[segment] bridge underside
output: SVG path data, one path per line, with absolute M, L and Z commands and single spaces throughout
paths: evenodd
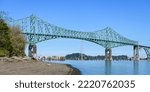
M 76 39 L 83 40 L 95 43 L 105 48 L 113 48 L 123 46 L 129 45 L 133 45 L 135 44 L 131 44 L 130 42 L 130 44 L 126 42 L 121 42 L 108 40 L 96 39 L 92 38 L 94 39 L 89 38 L 75 37 L 67 36 L 53 35 L 41 34 L 37 34 L 23 33 L 25 34 L 27 39 L 27 43 L 31 44 L 35 44 L 43 41 L 55 39 L 62 38 Z
M 36 56 L 36 51 L 37 53 L 36 48 L 36 43 L 41 42 L 47 40 L 49 40 L 61 38 L 67 38 L 76 39 L 83 40 L 95 43 L 99 45 L 100 45 L 105 48 L 105 60 L 107 61 L 111 61 L 112 59 L 112 48 L 122 46 L 128 45 L 125 43 L 118 42 L 112 41 L 108 41 L 96 39 L 82 38 L 78 38 L 67 36 L 50 35 L 36 34 L 31 34 L 33 35 L 29 34 L 26 34 L 27 41 L 29 44 L 29 49 L 28 53 L 29 51 L 29 56 L 32 57 Z
M 55 39 L 62 38 L 76 39 L 88 41 L 95 43 L 99 45 L 100 45 L 105 48 L 105 59 L 106 61 L 110 61 L 113 60 L 112 57 L 112 48 L 123 46 L 129 45 L 133 46 L 133 60 L 137 60 L 136 61 L 140 60 L 139 51 L 140 48 L 144 48 L 145 51 L 147 56 L 147 59 L 150 59 L 150 51 L 149 47 L 147 47 L 139 45 L 131 44 L 124 42 L 119 42 L 107 40 L 95 39 L 87 38 L 77 37 L 65 36 L 55 35 L 43 34 L 39 34 L 23 33 L 25 34 L 27 39 L 27 43 L 29 43 L 29 56 L 32 57 L 36 56 L 36 43 L 42 42 L 42 41 Z
M 37 50 L 36 52 L 36 43 L 41 42 L 47 40 L 53 40 L 51 39 L 65 38 L 78 39 L 80 38 L 76 38 L 64 36 L 56 36 L 52 35 L 54 36 L 48 35 L 41 35 L 35 34 L 37 35 L 26 34 L 27 39 L 33 39 L 33 38 L 35 39 L 30 41 L 28 40 L 29 45 L 30 44 L 29 47 L 29 56 L 32 57 L 36 56 L 36 54 Z M 114 42 L 97 40 L 91 39 L 81 39 L 79 40 L 84 40 L 96 43 L 97 44 L 103 46 L 105 49 L 105 60 L 107 61 L 111 61 L 112 59 L 112 49 L 111 47 L 107 48 L 104 47 L 106 47 L 110 46 L 115 47 L 124 46 L 128 44 L 122 43 L 117 43 L 119 42 L 114 43 Z M 150 49 L 147 48 L 149 47 L 143 47 L 138 45 L 134 45 L 133 48 L 133 58 L 134 56 L 133 60 L 140 60 L 139 54 L 139 50 L 140 48 L 144 48 L 145 51 L 147 55 L 147 59 L 150 59 Z M 31 44 L 29 43 L 33 43 L 34 42 L 35 44 Z

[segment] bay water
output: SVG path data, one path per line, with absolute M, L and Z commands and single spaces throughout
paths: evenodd
M 124 61 L 126 60 L 118 61 L 108 61 L 92 60 L 67 60 L 63 61 L 48 61 L 46 62 L 51 62 L 63 64 L 69 64 L 78 69 L 79 69 L 82 75 L 150 75 L 150 61 L 143 60 L 139 61 Z

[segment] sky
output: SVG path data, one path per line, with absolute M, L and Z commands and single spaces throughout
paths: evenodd
M 110 27 L 123 36 L 128 38 L 139 42 L 139 44 L 150 46 L 150 1 L 148 0 L 0 0 L 0 10 L 8 12 L 9 16 L 10 16 L 15 19 L 18 19 L 34 14 L 38 16 L 42 19 L 47 21 L 52 24 L 65 28 L 70 29 L 86 32 L 90 32 L 102 29 L 108 27 Z M 37 51 L 39 56 L 46 56 L 59 55 L 63 56 L 67 54 L 80 52 L 84 53 L 88 55 L 104 55 L 104 51 L 105 49 L 103 47 L 91 42 L 72 39 L 54 39 L 56 40 L 52 40 L 44 41 L 42 42 L 37 44 L 38 51 Z M 113 55 L 124 55 L 133 56 L 133 47 L 131 46 L 125 46 L 121 47 L 113 48 L 112 51 Z M 145 54 L 144 50 L 141 50 L 140 56 L 145 57 L 146 54 Z M 27 47 L 26 49 L 26 54 L 27 52 Z

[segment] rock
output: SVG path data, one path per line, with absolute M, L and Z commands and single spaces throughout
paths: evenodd
M 19 62 L 23 60 L 21 59 L 23 58 L 14 56 L 10 58 L 14 60 L 13 61 Z
M 33 61 L 30 57 L 26 57 L 22 58 L 24 57 L 18 57 L 14 56 L 12 57 L 0 57 L 0 61 L 9 62 L 28 62 Z
M 12 62 L 13 60 L 11 58 L 5 57 L 0 57 L 0 61 L 7 62 Z
M 51 66 L 51 64 L 46 64 L 49 66 Z
M 32 58 L 30 57 L 25 57 L 21 59 L 25 60 L 32 60 Z

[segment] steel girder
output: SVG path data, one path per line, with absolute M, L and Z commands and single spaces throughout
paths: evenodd
M 112 29 L 108 27 L 104 29 L 92 32 L 84 32 L 73 30 L 67 29 L 60 27 L 57 26 L 49 23 L 43 20 L 36 16 L 32 15 L 31 16 L 17 20 L 11 20 L 10 24 L 11 23 L 13 25 L 17 25 L 21 28 L 23 35 L 24 33 L 27 39 L 27 43 L 31 44 L 35 44 L 39 42 L 41 42 L 47 40 L 59 38 L 68 38 L 84 40 L 88 41 L 93 42 L 102 46 L 105 48 L 112 48 L 121 46 L 130 45 L 138 45 L 138 42 L 136 41 L 131 40 L 122 36 L 116 32 Z
M 144 49 L 146 53 L 147 57 L 147 59 L 150 59 L 150 48 L 146 48 L 146 46 Z

